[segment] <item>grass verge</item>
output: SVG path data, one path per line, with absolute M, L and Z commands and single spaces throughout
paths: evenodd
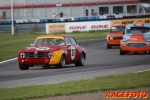
M 35 41 L 36 37 L 40 35 L 44 35 L 46 33 L 38 32 L 32 32 L 32 33 L 16 34 L 12 35 L 7 33 L 8 34 L 4 33 L 6 34 L 0 34 L 0 61 L 6 60 L 9 59 L 16 57 L 17 57 L 17 55 L 20 49 L 24 47 L 29 46 Z M 109 30 L 100 30 L 102 31 L 97 31 L 81 32 L 65 33 L 61 33 L 63 34 L 67 34 L 73 36 L 76 40 L 80 40 L 91 39 L 102 38 L 106 37 L 107 31 Z
M 43 85 L 28 86 L 13 88 L 1 88 L 0 91 L 0 100 L 25 100 L 34 98 L 38 98 L 51 97 L 65 95 L 69 95 L 83 93 L 101 91 L 114 90 L 118 90 L 131 89 L 139 87 L 150 87 L 150 71 L 146 71 L 144 72 L 138 73 L 134 73 L 118 75 L 107 76 L 103 77 L 99 77 L 92 79 L 76 81 L 72 81 L 55 84 Z

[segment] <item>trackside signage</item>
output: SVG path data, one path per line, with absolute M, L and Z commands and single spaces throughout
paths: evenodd
M 69 33 L 68 32 L 78 31 L 82 31 L 97 30 L 101 30 L 108 29 L 112 26 L 116 24 L 125 25 L 127 24 L 139 22 L 148 23 L 150 24 L 150 18 L 138 18 L 136 19 L 126 19 L 114 20 L 102 21 L 98 21 L 82 22 L 76 22 L 60 23 L 50 23 L 46 24 L 46 32 L 47 34 L 54 33 L 65 32 Z
M 81 22 L 67 23 L 66 28 L 66 32 L 81 31 L 98 30 L 102 30 L 111 28 L 108 26 L 110 25 L 110 21 L 93 21 L 91 22 Z
M 96 30 L 100 30 L 109 29 L 110 27 L 110 21 L 94 21 L 90 22 L 78 22 L 64 23 L 54 23 L 46 24 L 46 32 L 47 34 L 54 33 L 65 32 L 69 33 L 67 32 L 79 31 L 83 31 Z
M 120 24 L 121 25 L 122 24 L 123 25 L 135 23 L 140 21 L 141 22 L 150 24 L 150 18 L 139 18 L 137 19 L 127 19 L 115 20 L 111 20 L 110 22 L 110 26 L 112 26 L 116 23 Z
M 61 24 L 63 23 L 59 23 L 57 24 L 46 24 L 46 33 L 55 33 L 66 32 L 66 24 L 65 23 Z

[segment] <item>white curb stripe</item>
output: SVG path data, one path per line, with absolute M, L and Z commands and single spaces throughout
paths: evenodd
M 148 70 L 144 70 L 135 72 L 136 73 L 144 72 L 145 71 L 149 71 L 150 69 L 146 69 Z
M 0 62 L 0 64 L 5 63 L 10 61 L 18 59 L 16 58 L 18 57 L 11 59 Z

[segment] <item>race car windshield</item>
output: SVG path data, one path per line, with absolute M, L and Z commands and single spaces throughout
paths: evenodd
M 112 28 L 111 26 L 110 32 L 114 33 L 115 32 L 124 32 L 125 26 L 113 26 Z
M 128 34 L 132 34 L 137 33 L 142 34 L 148 32 L 150 29 L 150 28 L 146 27 L 129 27 L 128 29 L 127 27 L 126 33 Z
M 41 39 L 37 39 L 34 45 L 64 45 L 64 43 L 62 39 L 56 38 L 43 38 Z

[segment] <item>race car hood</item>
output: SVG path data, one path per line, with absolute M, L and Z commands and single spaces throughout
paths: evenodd
M 147 40 L 145 41 L 150 41 L 150 34 L 146 34 L 137 33 L 133 34 L 128 34 L 124 35 L 122 41 L 129 41 L 127 40 L 133 41 L 137 41 L 141 42 Z
M 33 51 L 42 52 L 52 52 L 56 50 L 60 49 L 60 46 L 52 45 L 51 46 L 47 45 L 40 45 L 38 46 L 34 46 L 28 47 L 21 49 L 21 52 L 35 52 Z

